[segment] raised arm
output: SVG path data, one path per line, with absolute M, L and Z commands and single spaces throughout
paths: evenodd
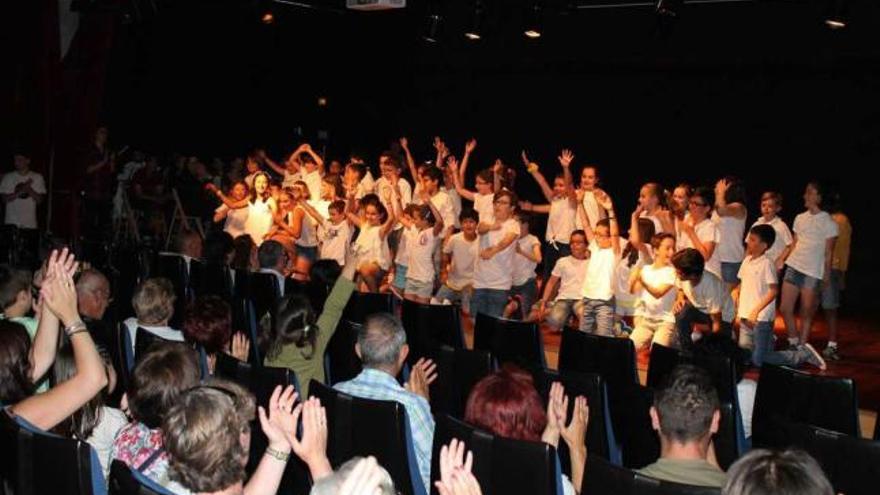
M 713 254 L 717 244 L 713 241 L 702 241 L 696 233 L 692 217 L 688 217 L 681 223 L 683 232 L 689 237 L 694 248 L 700 252 L 704 259 L 708 261 Z
M 529 161 L 528 156 L 524 150 L 521 155 L 526 168 L 536 181 L 541 189 L 541 190 L 548 202 L 552 202 L 554 198 L 552 189 L 541 172 L 537 163 Z
M 606 211 L 607 217 L 609 220 L 609 227 L 610 235 L 615 256 L 620 256 L 621 252 L 619 227 L 616 215 L 614 210 L 612 201 L 609 195 L 603 191 L 597 189 L 594 193 L 598 204 Z
M 493 166 L 493 190 L 496 194 L 502 190 L 502 174 L 504 169 L 504 165 L 500 159 L 496 159 L 496 160 Z
M 209 190 L 213 192 L 228 208 L 233 209 L 238 209 L 243 208 L 247 206 L 249 201 L 247 198 L 240 200 L 235 200 L 225 195 L 217 186 L 212 183 L 207 183 L 204 187 Z
M 408 139 L 405 137 L 400 137 L 399 142 L 401 147 L 404 152 L 408 168 L 414 181 L 418 182 L 418 174 L 416 164 L 408 146 Z
M 515 250 L 518 254 L 535 263 L 540 263 L 542 258 L 541 253 L 540 246 L 540 242 L 533 245 L 531 250 L 521 250 L 518 241 L 515 246 Z
M 463 185 L 466 180 L 466 171 L 469 164 L 470 157 L 472 153 L 476 147 L 477 143 L 476 139 L 472 138 L 466 142 L 465 146 L 465 150 L 463 156 L 461 164 L 461 168 L 459 172 L 459 180 Z
M 305 153 L 311 156 L 314 160 L 316 164 L 319 171 L 323 174 L 324 170 L 324 161 L 322 157 L 315 152 L 308 143 L 303 143 L 299 149 L 300 153 Z
M 581 221 L 588 243 L 592 242 L 594 238 L 594 233 L 590 225 L 589 219 L 583 204 L 583 200 L 586 192 L 582 189 L 576 189 L 577 216 Z
M 256 152 L 257 158 L 278 174 L 283 176 L 286 172 L 286 170 L 269 157 L 267 155 L 263 149 L 258 149 Z
M 461 197 L 474 202 L 475 194 L 473 191 L 467 190 L 463 183 L 464 181 L 464 172 L 459 172 L 458 167 L 458 162 L 454 157 L 450 157 L 447 163 L 451 170 L 456 191 L 458 192 Z M 467 153 L 461 164 L 462 169 L 466 168 Z
M 385 221 L 381 226 L 379 232 L 381 237 L 384 238 L 390 233 L 397 221 L 396 207 L 393 207 L 387 210 L 387 217 Z M 399 205 L 399 198 L 395 192 L 387 191 L 386 189 L 385 198 L 386 204 L 391 204 L 392 200 Z
M 563 149 L 558 159 L 561 166 L 562 166 L 564 179 L 565 182 L 566 194 L 569 199 L 572 203 L 576 200 L 576 196 L 573 178 L 570 167 L 574 157 L 573 153 L 567 149 Z
M 738 218 L 745 218 L 747 213 L 744 205 L 738 202 L 730 203 L 726 203 L 725 195 L 730 185 L 726 179 L 721 179 L 716 183 L 715 190 L 715 209 L 719 216 L 730 216 Z

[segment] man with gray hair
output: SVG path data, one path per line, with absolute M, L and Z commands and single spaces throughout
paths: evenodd
M 111 335 L 112 329 L 102 320 L 109 304 L 111 302 L 110 283 L 104 274 L 92 267 L 83 271 L 79 276 L 76 282 L 76 289 L 79 314 L 84 322 L 96 345 L 105 349 L 110 349 Z
M 417 463 L 426 492 L 430 490 L 430 473 L 434 423 L 429 404 L 429 386 L 436 378 L 436 366 L 431 360 L 421 359 L 413 366 L 407 383 L 402 387 L 395 378 L 403 368 L 409 351 L 406 341 L 406 335 L 400 320 L 388 313 L 379 313 L 368 316 L 359 332 L 355 349 L 363 364 L 363 371 L 352 380 L 336 384 L 334 388 L 344 393 L 357 397 L 400 402 L 406 410 Z

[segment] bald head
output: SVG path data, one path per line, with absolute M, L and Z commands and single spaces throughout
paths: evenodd
M 81 274 L 76 284 L 79 310 L 80 314 L 89 318 L 96 319 L 101 319 L 110 301 L 110 285 L 108 280 L 100 271 L 93 269 L 88 269 Z

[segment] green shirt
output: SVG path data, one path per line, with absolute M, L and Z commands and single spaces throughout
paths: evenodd
M 717 467 L 704 460 L 676 459 L 660 458 L 656 462 L 637 471 L 641 474 L 646 475 L 657 479 L 679 483 L 698 486 L 721 487 L 725 484 L 727 477 L 726 473 Z
M 324 309 L 317 321 L 318 331 L 314 349 L 301 348 L 292 343 L 283 346 L 279 354 L 273 358 L 265 357 L 264 365 L 274 367 L 285 367 L 295 372 L 298 381 L 300 385 L 300 397 L 304 398 L 308 397 L 309 381 L 314 379 L 321 383 L 325 382 L 324 367 L 324 354 L 327 346 L 335 331 L 344 309 L 352 293 L 356 287 L 354 283 L 346 278 L 339 277 L 325 302 Z

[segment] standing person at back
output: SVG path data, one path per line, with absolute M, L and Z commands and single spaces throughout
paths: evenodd
M 829 282 L 823 285 L 821 302 L 829 332 L 829 340 L 826 348 L 823 352 L 824 358 L 832 360 L 840 360 L 840 355 L 838 351 L 838 317 L 837 313 L 841 300 L 841 292 L 845 289 L 847 272 L 849 263 L 852 232 L 852 227 L 848 217 L 841 209 L 839 194 L 835 192 L 830 195 L 828 210 L 832 218 L 838 226 L 839 233 L 834 246 L 832 257 L 831 274 Z
M 596 193 L 596 200 L 608 216 L 597 222 L 595 230 L 589 227 L 590 223 L 583 205 L 583 191 L 579 189 L 577 193 L 578 203 L 578 214 L 582 221 L 589 245 L 588 249 L 590 253 L 582 293 L 584 307 L 579 329 L 584 332 L 608 336 L 613 336 L 614 315 L 615 311 L 614 286 L 615 271 L 621 255 L 618 225 L 611 198 L 603 192 Z
M 732 177 L 727 177 L 718 181 L 715 187 L 715 208 L 712 214 L 712 221 L 718 225 L 720 240 L 718 246 L 718 253 L 721 266 L 722 278 L 731 292 L 739 283 L 737 274 L 744 255 L 743 238 L 747 214 L 745 189 L 741 181 Z

